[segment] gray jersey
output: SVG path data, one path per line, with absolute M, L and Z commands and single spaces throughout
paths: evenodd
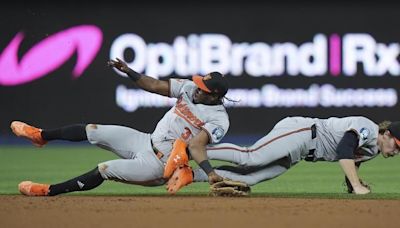
M 228 143 L 219 144 L 207 147 L 207 153 L 210 159 L 214 159 L 231 162 L 244 166 L 265 166 L 275 161 L 289 156 L 293 165 L 306 157 L 310 151 L 315 149 L 314 156 L 314 161 L 337 161 L 337 154 L 336 150 L 339 142 L 347 131 L 354 131 L 359 137 L 358 147 L 355 153 L 355 162 L 364 161 L 374 158 L 378 153 L 377 139 L 378 135 L 378 126 L 370 120 L 364 117 L 353 116 L 353 117 L 338 118 L 334 117 L 328 119 L 324 119 L 301 117 L 288 117 L 278 122 L 268 134 L 249 147 L 243 147 Z M 312 139 L 311 128 L 315 123 L 316 127 L 316 138 Z
M 111 151 L 121 158 L 101 163 L 98 165 L 99 171 L 104 179 L 118 180 L 124 182 L 148 186 L 161 185 L 166 181 L 163 177 L 164 165 L 171 151 L 174 140 L 178 138 L 188 141 L 202 130 L 205 130 L 209 135 L 211 143 L 216 143 L 220 141 L 226 133 L 229 127 L 229 118 L 223 105 L 211 105 L 195 104 L 192 102 L 194 93 L 197 87 L 192 81 L 179 79 L 170 79 L 170 96 L 178 98 L 176 104 L 164 116 L 157 125 L 155 131 L 151 134 L 143 133 L 127 127 L 111 125 L 99 125 L 87 128 L 87 134 L 89 142 Z M 165 155 L 160 160 L 155 154 L 153 147 L 155 147 Z
M 316 148 L 315 155 L 317 160 L 333 161 L 337 161 L 337 154 L 336 149 L 345 132 L 349 131 L 353 131 L 359 136 L 358 148 L 355 152 L 355 160 L 356 162 L 369 160 L 375 157 L 378 153 L 377 139 L 378 137 L 378 126 L 372 121 L 364 117 L 358 116 L 354 116 L 350 117 L 338 118 L 334 117 L 327 119 L 316 119 L 317 133 Z
M 170 79 L 170 97 L 178 98 L 176 103 L 164 116 L 157 125 L 151 137 L 153 143 L 156 148 L 166 155 L 170 154 L 174 140 L 178 138 L 181 138 L 187 142 L 193 137 L 198 134 L 201 130 L 205 130 L 208 134 L 210 139 L 210 143 L 218 143 L 224 136 L 228 130 L 229 126 L 229 120 L 228 115 L 223 105 L 215 105 L 193 104 L 193 96 L 197 87 L 191 80 L 183 79 Z
M 210 146 L 207 147 L 208 158 L 236 163 L 242 167 L 244 172 L 236 172 L 231 169 L 227 170 L 220 169 L 216 172 L 223 177 L 245 182 L 252 185 L 278 176 L 297 163 L 306 157 L 311 151 L 315 149 L 313 161 L 337 161 L 337 154 L 336 150 L 339 143 L 347 131 L 354 131 L 359 137 L 358 147 L 355 153 L 355 162 L 365 161 L 374 158 L 378 153 L 377 141 L 379 130 L 378 126 L 374 122 L 364 117 L 355 116 L 351 117 L 322 119 L 302 117 L 287 117 L 278 122 L 268 134 L 249 147 L 244 147 L 229 143 L 223 143 Z M 195 175 L 200 173 L 200 177 L 194 176 L 198 181 L 207 180 L 207 175 L 196 169 Z M 313 139 L 312 127 L 315 123 L 316 129 L 316 137 Z M 255 172 L 249 172 L 250 168 L 257 168 Z M 287 161 L 288 164 L 282 164 L 281 161 Z

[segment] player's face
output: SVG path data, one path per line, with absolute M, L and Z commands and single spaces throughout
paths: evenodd
M 381 148 L 381 152 L 384 158 L 392 157 L 395 155 L 399 154 L 400 150 L 399 146 L 396 143 L 393 137 L 389 134 L 385 133 L 383 136 L 382 144 Z
M 213 95 L 202 90 L 198 88 L 194 91 L 193 99 L 194 103 L 201 104 L 213 104 L 215 101 L 215 99 Z

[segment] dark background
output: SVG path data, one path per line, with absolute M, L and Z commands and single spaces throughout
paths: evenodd
M 175 1 L 159 3 L 141 1 L 137 2 L 73 1 L 61 3 L 49 3 L 45 1 L 39 1 L 34 3 L 24 2 L 9 3 L 0 8 L 1 33 L 0 40 L 0 52 L 20 30 L 26 33 L 18 54 L 22 56 L 29 48 L 49 35 L 70 27 L 83 24 L 92 24 L 101 28 L 103 33 L 103 44 L 96 58 L 78 79 L 72 79 L 71 73 L 76 61 L 76 56 L 48 75 L 30 83 L 16 86 L 0 86 L 0 136 L 10 136 L 9 124 L 13 120 L 21 120 L 45 128 L 51 128 L 73 123 L 98 123 L 126 125 L 142 131 L 151 132 L 164 114 L 170 108 L 141 108 L 132 113 L 125 112 L 115 104 L 115 87 L 122 84 L 130 88 L 136 88 L 128 79 L 119 76 L 106 66 L 112 41 L 121 34 L 132 33 L 140 35 L 146 42 L 165 42 L 171 44 L 177 35 L 186 36 L 192 33 L 219 33 L 227 35 L 233 43 L 246 42 L 253 43 L 258 41 L 267 43 L 282 42 L 292 42 L 298 44 L 311 41 L 315 34 L 322 33 L 328 36 L 333 33 L 341 35 L 348 33 L 369 33 L 379 42 L 384 43 L 400 42 L 400 24 L 398 13 L 400 8 L 398 4 L 390 4 L 385 1 L 362 3 L 358 1 L 352 3 L 305 1 L 300 2 L 288 1 L 272 1 L 261 3 L 254 1 L 243 1 L 228 3 L 207 1 L 203 2 L 179 3 Z M 399 104 L 392 108 L 322 108 L 228 108 L 231 124 L 227 139 L 237 136 L 258 137 L 267 133 L 278 120 L 287 116 L 299 115 L 323 118 L 333 116 L 364 115 L 377 122 L 387 119 L 392 120 L 399 119 Z M 320 77 L 291 76 L 269 77 L 251 77 L 245 74 L 239 77 L 230 77 L 231 88 L 258 88 L 265 84 L 274 84 L 281 88 L 307 88 L 314 83 L 321 84 L 329 83 L 338 88 L 395 88 L 399 93 L 400 78 L 386 75 L 382 77 L 366 77 L 360 69 L 355 77 L 334 77 L 328 75 Z

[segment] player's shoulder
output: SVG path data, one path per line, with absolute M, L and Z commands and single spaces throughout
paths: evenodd
M 188 93 L 190 97 L 192 94 L 192 92 L 196 87 L 193 81 L 189 80 L 190 79 L 176 78 L 171 78 L 169 79 L 170 81 L 171 90 L 172 92 L 173 90 L 177 97 L 178 96 L 180 95 L 181 96 L 186 93 L 187 95 Z
M 351 122 L 361 124 L 375 126 L 376 124 L 376 123 L 370 119 L 364 116 L 351 116 L 353 117 L 349 117 L 349 119 Z
M 169 78 L 170 81 L 178 84 L 187 85 L 195 85 L 193 81 L 187 78 Z
M 222 105 L 203 105 L 204 109 L 203 111 L 207 113 L 206 117 L 208 121 L 213 122 L 218 122 L 224 125 L 229 125 L 230 119 L 229 121 L 229 116 L 227 112 L 225 107 Z
M 378 128 L 377 124 L 370 119 L 366 117 L 362 116 L 353 116 L 350 123 L 350 127 L 360 136 L 362 140 L 366 140 L 372 137 L 372 138 L 375 137 L 378 131 L 377 128 Z
M 187 91 L 192 90 L 195 88 L 196 88 L 196 86 L 194 82 L 192 80 L 188 79 L 175 79 L 179 81 L 178 82 L 182 84 L 182 88 Z

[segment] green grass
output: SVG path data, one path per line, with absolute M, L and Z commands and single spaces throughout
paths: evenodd
M 385 159 L 380 156 L 363 164 L 360 170 L 360 176 L 372 186 L 373 193 L 366 196 L 357 196 L 345 193 L 343 182 L 343 174 L 338 163 L 321 162 L 311 163 L 302 161 L 283 175 L 275 179 L 258 184 L 252 187 L 252 197 L 290 197 L 303 198 L 382 199 L 400 199 L 400 157 Z M 0 194 L 19 194 L 17 187 L 18 183 L 24 180 L 29 180 L 46 183 L 58 183 L 82 174 L 92 169 L 100 162 L 117 158 L 114 154 L 93 146 L 55 146 L 49 145 L 41 149 L 30 146 L 0 146 Z M 70 193 L 69 195 L 140 195 L 144 196 L 161 195 L 166 195 L 165 187 L 147 187 L 117 183 L 117 182 L 108 181 L 99 187 L 90 191 Z M 194 183 L 182 189 L 178 194 L 183 196 L 190 195 L 205 196 L 208 192 L 208 183 Z M 213 164 L 223 164 L 218 162 L 212 161 Z

